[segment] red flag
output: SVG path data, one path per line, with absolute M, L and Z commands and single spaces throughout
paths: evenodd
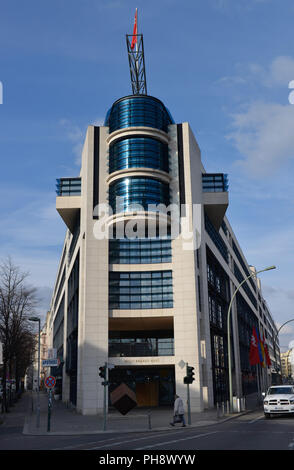
M 265 342 L 264 332 L 263 334 L 263 343 L 265 355 L 266 362 L 267 366 L 271 366 L 271 362 L 268 349 L 267 345 Z
M 136 10 L 134 22 L 133 34 L 131 46 L 131 48 L 132 50 L 137 42 L 137 8 Z
M 259 364 L 261 363 L 260 358 L 258 344 L 258 338 L 255 327 L 253 327 L 252 335 L 251 337 L 250 344 L 250 348 L 249 359 L 250 365 L 254 365 Z

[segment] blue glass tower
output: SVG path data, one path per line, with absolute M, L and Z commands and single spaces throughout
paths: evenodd
M 124 175 L 124 170 L 131 169 L 149 169 L 169 173 L 168 144 L 146 132 L 146 128 L 158 130 L 167 133 L 168 125 L 173 123 L 172 117 L 161 101 L 156 98 L 145 95 L 132 95 L 117 100 L 108 112 L 104 125 L 109 127 L 109 134 L 122 130 L 132 131 L 135 127 L 136 134 L 125 132 L 112 141 L 109 147 L 109 174 L 120 172 L 122 177 L 112 182 L 109 187 L 109 202 L 114 213 L 125 212 L 134 204 L 140 204 L 147 212 L 149 204 L 162 204 L 169 205 L 169 185 L 156 174 L 149 174 L 137 176 Z M 118 208 L 116 202 L 118 196 L 120 201 Z

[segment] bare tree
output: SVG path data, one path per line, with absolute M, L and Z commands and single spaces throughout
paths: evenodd
M 36 289 L 28 286 L 26 282 L 28 274 L 20 271 L 19 267 L 15 266 L 10 257 L 0 264 L 0 339 L 3 344 L 3 375 L 2 379 L 3 387 L 3 391 L 2 412 L 8 411 L 8 406 L 6 392 L 6 384 L 7 374 L 14 377 L 19 367 L 18 363 L 24 354 L 28 363 L 33 352 L 32 347 L 34 343 L 30 324 L 28 320 L 29 316 L 33 315 L 36 305 Z M 30 344 L 30 350 L 23 350 Z

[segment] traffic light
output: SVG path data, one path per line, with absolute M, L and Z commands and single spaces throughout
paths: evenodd
M 99 367 L 99 375 L 102 379 L 106 379 L 106 375 L 107 371 L 106 369 L 106 365 L 104 366 Z M 106 380 L 105 380 L 100 383 L 104 386 L 110 385 L 108 384 L 110 383 Z
M 188 366 L 187 364 L 186 375 L 184 378 L 184 384 L 192 384 L 195 379 L 194 376 L 195 375 L 194 371 L 194 367 Z
M 100 370 L 99 375 L 100 377 L 105 379 L 106 377 L 106 368 L 105 366 L 101 366 L 100 368 L 99 366 L 99 372 Z

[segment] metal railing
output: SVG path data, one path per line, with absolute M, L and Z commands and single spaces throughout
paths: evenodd
M 76 177 L 74 178 L 60 178 L 55 181 L 57 181 L 56 186 L 56 192 L 58 196 L 77 196 L 81 194 L 81 179 L 80 177 Z
M 202 186 L 203 192 L 227 192 L 228 190 L 228 178 L 227 174 L 219 173 L 204 173 L 206 174 L 202 174 Z

